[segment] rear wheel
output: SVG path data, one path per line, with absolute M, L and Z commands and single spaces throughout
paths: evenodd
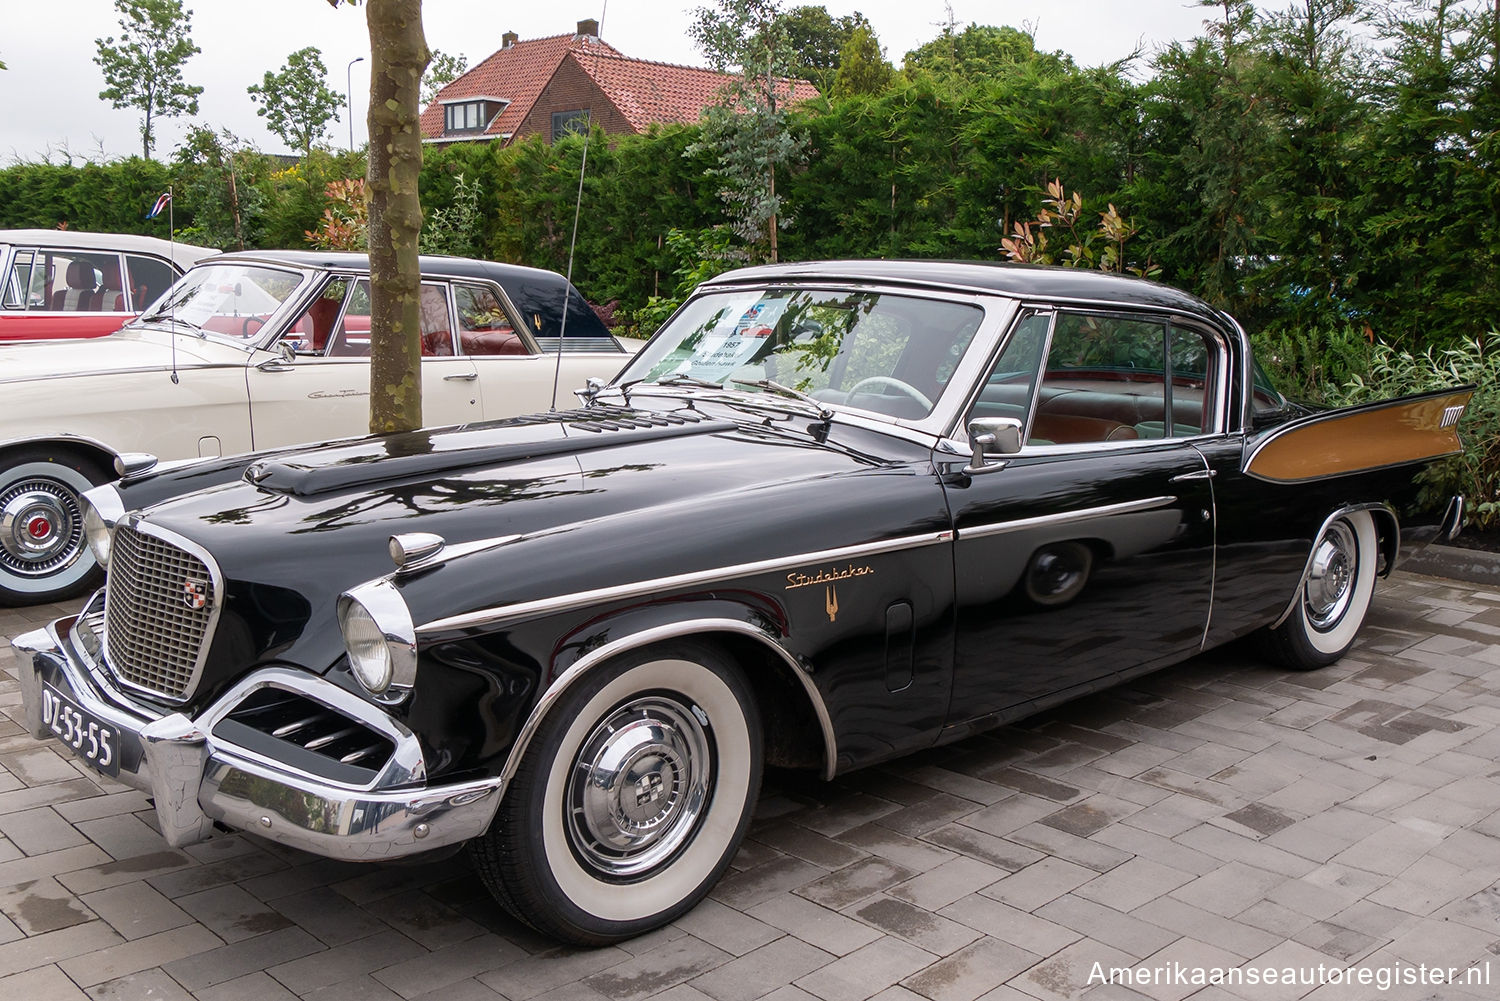
M 10 452 L 0 458 L 0 602 L 11 604 L 35 604 L 67 598 L 97 585 L 103 575 L 87 546 L 84 533 L 81 493 L 109 479 L 107 472 L 96 463 L 69 451 L 34 447 Z
M 495 896 L 516 916 L 546 934 L 578 944 L 598 945 L 625 939 L 666 924 L 695 905 L 720 877 L 741 841 L 757 800 L 761 771 L 761 731 L 756 704 L 738 668 L 709 647 L 679 644 L 633 654 L 600 668 L 563 694 L 536 734 L 488 832 L 471 846 L 482 877 Z
M 1273 659 L 1293 670 L 1311 670 L 1334 663 L 1349 650 L 1362 626 L 1373 596 L 1378 559 L 1378 539 L 1372 516 L 1369 511 L 1355 511 L 1334 518 L 1314 547 L 1309 571 L 1299 593 L 1295 607 L 1280 625 L 1266 632 L 1266 646 Z

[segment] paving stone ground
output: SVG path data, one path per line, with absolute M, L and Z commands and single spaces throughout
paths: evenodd
M 1500 984 L 1500 592 L 1401 573 L 1383 587 L 1358 647 L 1337 666 L 1305 675 L 1267 668 L 1250 649 L 1231 648 L 1023 723 L 828 783 L 772 774 L 748 841 L 711 897 L 675 925 L 611 949 L 561 949 L 514 922 L 485 896 L 462 856 L 438 864 L 378 867 L 329 862 L 243 834 L 176 851 L 164 846 L 144 797 L 98 777 L 23 731 L 18 683 L 0 675 L 0 998 L 242 1001 L 418 998 L 613 1001 L 865 1001 L 1050 1001 L 1063 998 L 1228 1001 L 1494 998 L 1500 986 L 1433 984 L 1429 967 L 1477 968 Z M 0 635 L 7 639 L 67 610 L 0 610 Z M 1369 969 L 1366 984 L 1283 983 L 1319 972 Z M 1104 983 L 1110 968 L 1161 970 L 1149 979 Z M 1240 981 L 1200 987 L 1191 978 L 1239 968 Z

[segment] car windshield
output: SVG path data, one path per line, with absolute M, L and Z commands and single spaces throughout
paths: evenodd
M 638 382 L 683 386 L 695 383 L 784 395 L 787 389 L 810 396 L 819 403 L 841 405 L 905 419 L 920 419 L 931 412 L 983 319 L 983 310 L 974 304 L 866 291 L 790 288 L 718 291 L 692 299 L 617 378 L 617 385 Z
M 190 270 L 141 316 L 140 322 L 162 321 L 190 325 L 200 331 L 243 342 L 257 340 L 266 321 L 296 290 L 305 279 L 299 273 L 258 265 L 225 263 L 200 266 Z

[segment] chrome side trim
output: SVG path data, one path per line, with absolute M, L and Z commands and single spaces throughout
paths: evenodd
M 1161 496 L 1055 514 L 1020 519 L 974 527 L 966 527 L 955 533 L 959 540 L 980 538 L 1026 530 L 1043 526 L 1069 524 L 1106 516 L 1151 510 L 1172 504 L 1178 499 L 1174 496 Z
M 523 538 L 519 533 L 504 536 L 480 539 L 465 543 L 445 545 L 433 552 L 397 567 L 395 572 L 398 577 L 410 575 L 472 553 L 508 544 Z
M 546 717 L 563 693 L 591 669 L 620 654 L 665 640 L 710 632 L 732 632 L 754 638 L 776 653 L 792 670 L 803 686 L 818 718 L 825 746 L 824 780 L 834 777 L 837 761 L 836 738 L 829 713 L 820 693 L 803 667 L 791 653 L 760 630 L 742 621 L 731 619 L 697 619 L 646 629 L 593 650 L 568 667 L 543 694 L 523 725 L 508 755 L 498 780 L 502 797 L 519 768 L 528 746 Z
M 637 597 L 664 591 L 789 569 L 808 563 L 829 562 L 910 549 L 951 542 L 955 533 L 946 530 L 892 539 L 687 573 L 538 599 L 473 611 L 430 621 L 416 626 L 419 637 L 453 630 L 487 626 L 511 620 Z
M 1318 544 L 1332 523 L 1343 515 L 1360 511 L 1380 511 L 1389 517 L 1395 541 L 1387 554 L 1387 563 L 1384 576 L 1388 577 L 1394 568 L 1395 554 L 1399 552 L 1399 518 L 1394 509 L 1383 501 L 1345 506 L 1333 512 L 1326 518 L 1313 538 L 1308 558 L 1290 599 L 1283 611 L 1268 628 L 1275 629 L 1287 619 L 1300 601 L 1303 589 L 1310 575 Z

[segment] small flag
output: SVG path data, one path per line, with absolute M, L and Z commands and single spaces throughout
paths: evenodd
M 166 208 L 170 202 L 172 197 L 170 192 L 164 192 L 158 198 L 152 207 L 146 215 L 146 219 L 153 219 L 159 216 Z

